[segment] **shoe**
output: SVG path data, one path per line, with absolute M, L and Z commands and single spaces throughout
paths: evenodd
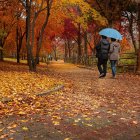
M 100 74 L 99 78 L 105 77 L 105 74 L 103 73 L 101 74 Z

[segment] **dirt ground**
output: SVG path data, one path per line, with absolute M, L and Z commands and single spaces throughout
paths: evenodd
M 64 96 L 60 99 L 57 95 L 55 100 L 57 101 L 58 107 L 57 112 L 55 109 L 55 117 L 60 121 L 56 121 L 55 126 L 50 115 L 46 111 L 46 114 L 35 114 L 28 116 L 8 116 L 3 118 L 0 122 L 0 130 L 4 127 L 5 128 L 3 132 L 0 131 L 0 139 L 7 140 L 140 140 L 140 76 L 126 73 L 117 75 L 116 79 L 111 79 L 111 73 L 109 72 L 105 78 L 98 79 L 98 72 L 96 68 L 92 70 L 81 68 L 71 64 L 66 64 L 61 61 L 58 62 L 53 62 L 47 67 L 46 72 L 50 77 L 54 77 L 62 80 L 64 84 L 63 95 Z M 11 127 L 13 125 L 12 129 L 9 129 L 9 123 Z M 18 127 L 14 127 L 17 123 Z M 58 117 L 59 114 L 60 120 Z

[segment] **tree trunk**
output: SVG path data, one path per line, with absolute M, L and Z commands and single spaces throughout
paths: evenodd
M 26 20 L 26 41 L 27 55 L 27 61 L 29 66 L 29 70 L 32 71 L 36 71 L 36 67 L 35 62 L 33 56 L 32 47 L 30 43 L 31 35 L 30 30 L 31 32 L 31 22 L 30 24 L 31 16 L 31 8 L 32 0 L 28 1 L 30 0 L 27 0 L 26 3 L 26 17 L 27 15 Z
M 65 40 L 64 52 L 64 59 L 65 63 L 67 60 L 68 52 L 67 48 L 67 44 Z
M 78 44 L 78 50 L 77 48 L 78 55 L 77 53 L 78 57 L 77 60 L 79 64 L 80 60 L 81 54 L 81 26 L 79 22 L 78 27 L 78 36 L 77 40 Z
M 17 26 L 16 31 L 16 40 L 17 52 L 17 63 L 20 63 L 20 57 L 19 44 L 19 30 Z
M 88 57 L 87 50 L 87 46 L 88 42 L 87 37 L 87 31 L 85 31 L 84 36 L 84 62 L 86 66 L 87 62 L 87 55 Z
M 57 62 L 57 55 L 56 51 L 56 47 L 55 45 L 54 57 L 54 58 Z
M 129 29 L 128 27 L 129 31 L 132 41 L 135 51 L 136 53 L 137 51 L 136 44 L 133 31 L 133 27 L 134 17 L 132 12 L 131 11 L 129 16 L 128 12 L 125 12 L 127 19 L 129 23 Z
M 17 63 L 20 63 L 20 55 L 18 47 L 17 50 Z
M 37 49 L 36 54 L 35 65 L 38 65 L 36 64 L 40 61 L 38 61 L 39 59 L 39 55 L 42 45 L 43 36 L 46 26 L 47 26 L 50 14 L 51 7 L 52 5 L 52 1 L 50 1 L 48 0 L 47 3 L 46 15 L 45 20 L 42 26 L 39 36 L 39 40 L 37 44 Z
M 0 50 L 0 61 L 3 61 L 3 51 L 4 50 Z M 3 49 L 3 43 L 1 38 L 0 41 L 0 47 Z
M 67 48 L 68 48 L 68 52 L 69 56 L 68 54 L 69 58 L 71 58 L 71 49 L 70 40 L 68 40 L 67 43 L 68 43 Z
M 130 26 L 129 24 L 129 30 L 132 40 L 133 45 L 136 53 L 137 51 L 136 42 L 134 37 L 133 26 L 134 18 L 133 13 L 129 13 L 131 14 L 129 19 L 129 16 L 128 18 Z
M 138 49 L 137 62 L 137 72 L 140 73 L 140 49 Z
M 3 52 L 4 51 L 0 50 L 0 61 L 3 61 Z
M 140 74 L 140 9 L 139 11 L 140 7 L 140 3 L 138 3 L 138 24 L 139 38 L 139 42 L 138 43 L 139 45 L 137 59 L 137 72 L 139 72 Z

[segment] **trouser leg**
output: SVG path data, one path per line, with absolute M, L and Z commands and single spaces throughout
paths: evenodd
M 118 61 L 114 60 L 109 61 L 111 62 L 111 66 L 112 72 L 113 77 L 115 77 L 116 73 L 116 62 Z
M 98 64 L 97 65 L 99 73 L 102 74 L 103 73 L 102 64 L 102 60 L 100 59 L 98 59 Z
M 107 70 L 107 61 L 106 58 L 103 62 L 103 70 L 104 76 L 106 76 Z

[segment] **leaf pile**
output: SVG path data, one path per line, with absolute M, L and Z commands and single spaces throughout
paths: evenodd
M 26 66 L 22 66 L 23 69 L 23 73 L 21 70 L 21 66 L 7 64 L 2 63 L 2 65 L 0 65 L 0 68 L 3 70 L 0 70 L 0 78 L 1 76 L 0 85 L 0 111 L 0 115 L 8 114 L 12 114 L 11 115 L 15 113 L 18 114 L 26 114 L 26 113 L 31 111 L 35 109 L 33 108 L 38 108 L 41 104 L 41 103 L 39 100 L 42 98 L 36 97 L 36 94 L 47 91 L 54 88 L 59 84 L 63 84 L 61 82 L 53 78 L 51 78 L 44 74 L 40 73 L 34 73 L 26 72 Z M 47 101 L 43 101 L 41 102 L 46 102 Z M 18 68 L 20 69 L 18 72 Z M 7 66 L 7 65 L 8 65 L 8 69 Z
M 94 98 L 90 98 L 89 96 L 85 97 L 85 95 L 72 94 L 73 90 L 71 83 L 65 83 L 65 87 L 64 92 L 61 91 L 50 94 L 46 96 L 41 97 L 37 97 L 36 94 L 49 90 L 55 87 L 59 84 L 62 84 L 62 82 L 63 77 L 57 78 L 57 79 L 61 79 L 61 81 L 57 80 L 54 78 L 57 75 L 52 75 L 54 76 L 50 77 L 45 74 L 45 67 L 39 67 L 39 71 L 36 73 L 31 73 L 26 69 L 26 65 L 21 65 L 9 64 L 3 63 L 2 67 L 0 67 L 0 75 L 1 79 L 0 84 L 1 87 L 0 92 L 0 116 L 17 114 L 20 115 L 30 115 L 38 113 L 42 114 L 46 114 L 51 117 L 52 123 L 55 125 L 59 125 L 59 121 L 60 121 L 62 117 L 71 118 L 75 116 L 76 117 L 77 115 L 82 113 L 82 114 L 86 116 L 90 116 L 94 109 L 98 108 L 100 104 L 100 102 Z M 74 70 L 70 66 L 66 66 L 65 69 L 68 67 L 72 70 Z

